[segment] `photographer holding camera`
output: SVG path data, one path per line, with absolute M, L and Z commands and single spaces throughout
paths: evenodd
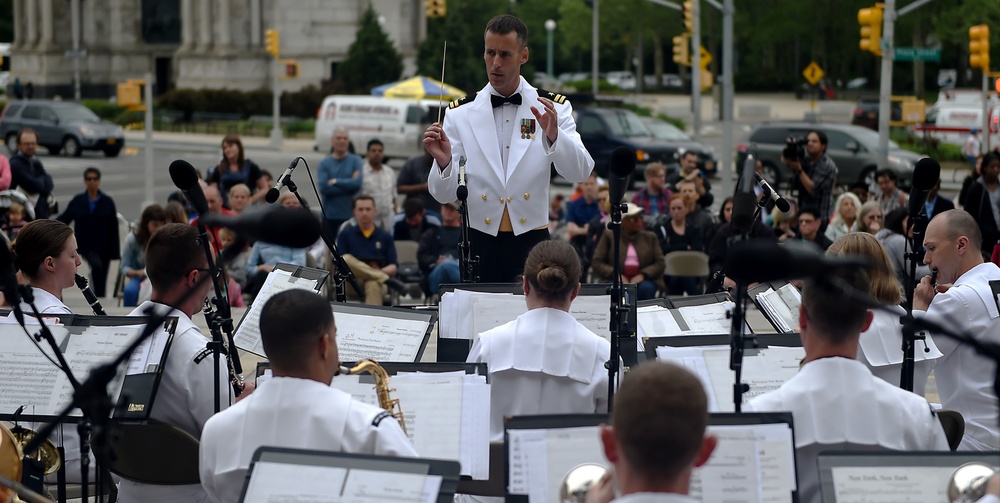
M 827 136 L 821 131 L 813 130 L 808 132 L 805 140 L 789 138 L 782 154 L 781 162 L 791 169 L 794 175 L 793 188 L 797 191 L 799 207 L 813 206 L 819 209 L 824 229 L 833 212 L 833 192 L 836 182 L 838 170 L 831 158 L 826 153 L 828 142 Z

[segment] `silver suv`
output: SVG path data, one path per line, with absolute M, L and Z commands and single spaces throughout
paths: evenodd
M 124 146 L 124 135 L 123 128 L 113 123 L 102 120 L 88 108 L 79 103 L 43 100 L 21 100 L 10 102 L 0 114 L 0 134 L 11 153 L 16 152 L 16 135 L 22 128 L 31 128 L 37 132 L 39 145 L 45 147 L 52 155 L 61 152 L 68 156 L 80 156 L 83 150 L 101 150 L 106 156 L 113 157 L 117 156 Z
M 838 168 L 838 185 L 849 185 L 862 180 L 870 187 L 877 185 L 874 175 L 878 168 L 878 133 L 864 127 L 842 124 L 795 122 L 763 124 L 755 128 L 749 137 L 748 144 L 756 145 L 758 158 L 762 163 L 765 178 L 774 183 L 791 183 L 791 170 L 780 162 L 781 155 L 788 137 L 804 138 L 810 130 L 824 131 L 828 138 L 827 153 Z M 915 163 L 924 156 L 900 148 L 896 143 L 889 141 L 889 167 L 897 173 L 899 186 L 909 188 Z M 737 166 L 741 166 L 750 145 L 740 145 L 738 149 Z

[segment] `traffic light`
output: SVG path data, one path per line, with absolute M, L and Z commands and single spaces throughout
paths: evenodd
M 861 50 L 873 53 L 877 56 L 881 56 L 882 52 L 880 44 L 882 31 L 884 3 L 877 3 L 872 7 L 858 10 L 858 21 L 860 25 L 860 41 L 859 46 Z
M 279 78 L 286 79 L 293 79 L 298 77 L 300 73 L 300 66 L 298 61 L 294 59 L 283 59 L 278 62 L 282 71 Z
M 969 61 L 970 67 L 979 69 L 985 72 L 989 72 L 990 60 L 989 50 L 990 46 L 989 26 L 984 24 L 974 26 L 969 28 Z
M 267 29 L 265 33 L 265 47 L 267 53 L 276 58 L 280 56 L 280 42 L 278 29 Z
M 691 56 L 689 43 L 690 39 L 687 34 L 684 34 L 673 37 L 673 61 L 679 65 L 687 66 L 691 66 L 690 56 Z
M 440 18 L 445 17 L 447 12 L 446 5 L 446 0 L 425 0 L 425 4 L 426 16 L 429 18 Z
M 694 0 L 685 0 L 682 5 L 683 5 L 683 14 L 685 30 L 691 34 L 694 30 Z

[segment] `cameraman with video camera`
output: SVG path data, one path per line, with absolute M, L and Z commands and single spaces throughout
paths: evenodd
M 828 142 L 827 136 L 822 131 L 810 130 L 805 139 L 789 138 L 782 153 L 781 162 L 792 170 L 794 177 L 792 185 L 798 195 L 799 208 L 810 206 L 818 208 L 822 216 L 822 233 L 833 212 L 833 194 L 838 172 L 836 165 L 826 153 Z

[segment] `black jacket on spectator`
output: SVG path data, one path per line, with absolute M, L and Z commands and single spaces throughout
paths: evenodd
M 722 269 L 724 264 L 729 244 L 729 239 L 731 231 L 731 223 L 725 223 L 718 227 L 709 247 L 708 251 L 710 268 L 713 273 Z M 776 242 L 777 240 L 772 229 L 756 219 L 748 236 L 752 239 L 768 239 Z
M 982 234 L 982 252 L 985 257 L 990 257 L 994 248 L 1000 238 L 1000 230 L 998 230 L 998 222 L 995 221 L 992 209 L 990 208 L 991 200 L 984 185 L 978 181 L 970 186 L 966 199 L 964 209 L 973 216 L 978 223 Z
M 37 157 L 28 158 L 19 152 L 9 159 L 12 177 L 10 189 L 20 189 L 28 194 L 37 195 L 33 214 L 36 219 L 49 218 L 50 212 L 48 198 L 54 188 L 53 179 L 44 169 Z

